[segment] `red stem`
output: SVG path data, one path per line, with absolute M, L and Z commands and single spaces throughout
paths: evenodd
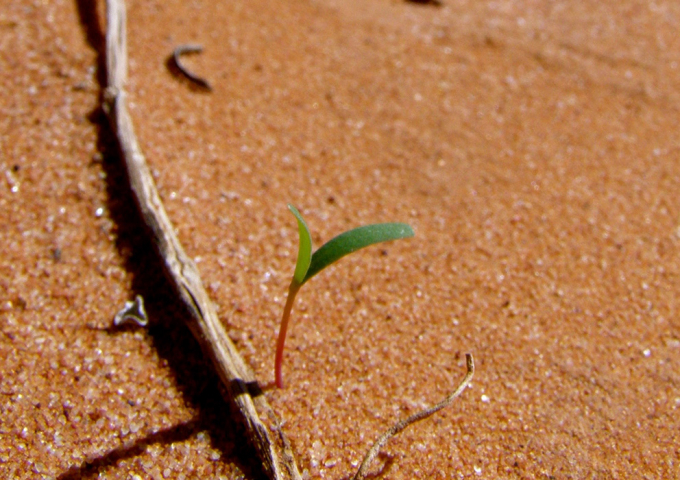
M 301 286 L 294 278 L 289 287 L 289 291 L 282 318 L 278 337 L 275 361 L 275 372 L 276 386 L 283 389 L 282 369 L 284 345 L 285 345 L 286 334 L 291 312 L 295 297 Z

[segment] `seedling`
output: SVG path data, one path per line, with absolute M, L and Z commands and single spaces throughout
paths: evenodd
M 414 231 L 408 224 L 400 223 L 391 223 L 375 224 L 359 227 L 345 232 L 331 239 L 312 254 L 312 241 L 309 228 L 299 212 L 294 206 L 289 204 L 288 207 L 297 219 L 299 235 L 299 248 L 296 266 L 290 285 L 279 332 L 275 362 L 275 372 L 276 384 L 277 388 L 283 388 L 282 370 L 283 354 L 288 324 L 294 300 L 301 286 L 322 270 L 346 255 L 353 252 L 376 243 L 410 237 L 414 236 Z

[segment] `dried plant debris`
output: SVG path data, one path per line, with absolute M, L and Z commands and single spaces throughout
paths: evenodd
M 114 326 L 120 326 L 129 323 L 135 324 L 138 326 L 144 327 L 148 325 L 148 318 L 144 307 L 143 296 L 137 295 L 134 301 L 126 301 L 124 308 L 117 313 L 114 318 Z
M 420 411 L 413 415 L 395 424 L 378 438 L 365 457 L 359 469 L 352 480 L 361 480 L 365 479 L 370 465 L 377 456 L 386 443 L 393 437 L 411 425 L 419 421 L 427 418 L 451 404 L 465 389 L 469 384 L 474 374 L 474 360 L 472 354 L 466 353 L 466 359 L 467 373 L 456 389 L 443 400 L 433 406 Z
M 106 5 L 107 16 L 106 45 L 106 87 L 103 97 L 103 109 L 106 114 L 122 155 L 130 187 L 148 232 L 161 258 L 166 276 L 188 313 L 184 319 L 205 353 L 211 360 L 223 386 L 222 390 L 234 406 L 244 425 L 246 434 L 259 454 L 263 469 L 270 480 L 301 480 L 289 441 L 278 427 L 279 420 L 264 395 L 251 396 L 249 385 L 257 385 L 256 379 L 230 339 L 204 286 L 195 264 L 185 251 L 175 233 L 175 229 L 169 219 L 136 135 L 126 100 L 125 86 L 128 72 L 127 47 L 126 9 L 124 0 L 107 0 Z
M 201 77 L 193 73 L 183 65 L 180 59 L 182 55 L 193 53 L 201 53 L 204 48 L 200 45 L 180 45 L 174 49 L 172 56 L 173 67 L 196 86 L 207 91 L 211 91 L 212 87 L 208 81 Z

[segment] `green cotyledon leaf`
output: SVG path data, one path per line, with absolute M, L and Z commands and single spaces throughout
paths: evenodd
M 373 244 L 414 236 L 414 230 L 406 223 L 383 223 L 363 226 L 350 230 L 339 235 L 330 240 L 317 250 L 311 257 L 311 261 L 301 283 L 303 284 L 322 270 L 346 255 Z
M 295 281 L 300 285 L 304 283 L 307 272 L 311 263 L 312 251 L 312 241 L 310 232 L 308 226 L 299 212 L 293 205 L 288 204 L 288 207 L 295 216 L 298 222 L 299 238 L 299 245 L 298 256 L 295 271 L 293 277 Z

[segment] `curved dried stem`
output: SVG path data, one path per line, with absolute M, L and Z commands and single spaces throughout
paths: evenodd
M 472 379 L 474 372 L 474 362 L 472 354 L 468 353 L 466 355 L 467 373 L 456 389 L 443 400 L 435 405 L 398 422 L 379 437 L 365 457 L 353 480 L 363 480 L 366 476 L 369 467 L 380 451 L 389 440 L 409 426 L 432 415 L 452 403 L 454 399 L 461 395 Z

